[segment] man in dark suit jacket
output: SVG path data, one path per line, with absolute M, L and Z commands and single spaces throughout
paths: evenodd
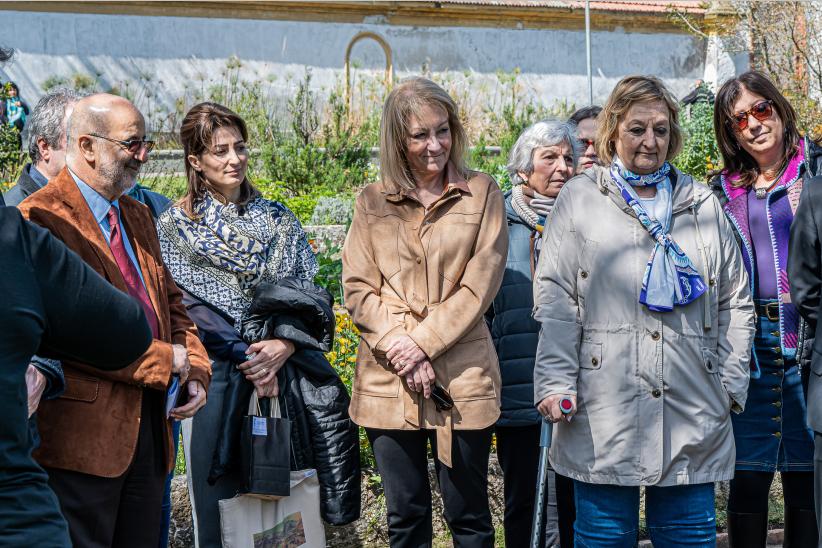
M 816 177 L 806 182 L 791 227 L 788 272 L 791 289 L 791 297 L 803 318 L 815 334 L 813 340 L 800 341 L 798 355 L 804 378 L 807 382 L 807 414 L 808 424 L 814 432 L 815 446 L 814 462 L 815 500 L 817 525 L 822 532 L 822 334 L 819 320 L 822 303 L 822 177 Z
M 166 414 L 166 392 L 174 375 L 179 375 L 190 402 L 171 411 L 174 418 L 189 418 L 204 404 L 210 376 L 209 360 L 181 301 L 181 294 L 163 263 L 153 219 L 145 206 L 124 195 L 136 182 L 136 177 L 153 143 L 145 140 L 145 123 L 141 114 L 127 99 L 99 93 L 78 101 L 69 121 L 66 168 L 45 187 L 19 204 L 24 215 L 52 232 L 114 286 L 129 293 L 142 306 L 154 334 L 151 346 L 133 365 L 114 373 L 100 373 L 79 362 L 65 361 L 66 390 L 60 398 L 42 403 L 38 413 L 42 443 L 34 457 L 45 467 L 68 522 L 73 543 L 78 546 L 152 547 L 158 543 L 160 511 L 164 479 L 174 465 L 170 422 Z
M 27 122 L 29 133 L 28 153 L 32 162 L 25 165 L 15 185 L 2 195 L 7 205 L 16 207 L 27 197 L 43 187 L 65 167 L 66 139 L 66 124 L 75 104 L 82 96 L 74 90 L 61 88 L 50 92 L 41 97 Z M 39 356 L 34 356 L 27 372 L 29 383 L 29 413 L 33 415 L 41 399 L 49 399 L 59 396 L 65 388 L 62 367 L 59 361 L 45 359 Z M 32 418 L 32 434 L 37 440 L 37 431 Z
M 32 448 L 26 427 L 27 410 L 25 373 L 32 354 L 38 352 L 55 357 L 80 360 L 87 364 L 109 370 L 125 367 L 139 357 L 151 343 L 151 333 L 141 307 L 126 294 L 114 288 L 45 229 L 24 221 L 16 208 L 2 207 L 0 211 L 0 262 L 3 266 L 0 288 L 5 303 L 0 309 L 0 509 L 0 546 L 30 546 L 71 547 L 68 529 L 54 494 L 48 487 L 46 474 L 31 457 Z M 95 329 L 88 329 L 89 324 L 96 324 Z

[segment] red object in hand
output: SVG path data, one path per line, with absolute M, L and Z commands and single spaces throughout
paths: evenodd
M 562 413 L 567 415 L 573 411 L 573 403 L 571 399 L 566 397 L 561 399 L 559 403 L 559 406 Z

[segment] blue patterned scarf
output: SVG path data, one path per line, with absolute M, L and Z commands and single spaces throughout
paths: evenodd
M 638 175 L 626 169 L 619 158 L 615 158 L 610 167 L 611 178 L 620 190 L 622 196 L 628 205 L 633 209 L 642 225 L 656 241 L 655 245 L 646 267 L 639 302 L 652 311 L 663 312 L 672 311 L 673 307 L 687 305 L 705 292 L 706 285 L 691 261 L 668 233 L 672 214 L 672 186 L 668 175 L 671 168 L 667 162 L 658 170 L 650 174 Z M 657 200 L 661 200 L 665 207 L 664 219 L 656 219 L 650 216 L 642 204 L 633 188 L 637 186 L 655 186 L 657 190 Z

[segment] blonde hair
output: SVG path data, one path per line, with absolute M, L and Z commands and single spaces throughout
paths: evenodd
M 612 91 L 602 111 L 598 116 L 598 126 L 596 138 L 597 153 L 601 161 L 607 165 L 611 163 L 615 154 L 615 142 L 619 121 L 635 103 L 662 101 L 666 104 L 669 112 L 670 136 L 666 160 L 670 161 L 680 152 L 683 142 L 683 133 L 678 121 L 679 106 L 676 100 L 660 79 L 652 76 L 627 76 L 618 82 Z
M 427 106 L 436 106 L 444 109 L 447 114 L 452 141 L 449 160 L 461 175 L 466 176 L 466 170 L 464 160 L 467 142 L 465 131 L 459 119 L 457 105 L 444 89 L 432 81 L 421 77 L 412 77 L 404 80 L 389 93 L 384 105 L 380 127 L 380 150 L 379 154 L 381 178 L 384 185 L 394 184 L 409 190 L 417 187 L 406 157 L 406 141 L 409 135 L 410 119 L 413 115 L 419 117 L 423 108 Z

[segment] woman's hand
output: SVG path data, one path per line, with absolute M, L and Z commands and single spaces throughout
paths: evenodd
M 257 393 L 258 398 L 267 398 L 276 397 L 279 395 L 278 380 L 276 373 L 270 381 L 266 379 L 264 382 L 256 382 L 254 383 Z
M 284 339 L 271 339 L 254 343 L 246 349 L 247 360 L 236 367 L 243 372 L 246 378 L 258 387 L 271 385 L 272 379 L 276 379 L 276 374 L 286 361 L 296 351 L 293 343 Z
M 396 373 L 401 376 L 405 376 L 411 371 L 421 362 L 429 358 L 425 353 L 407 334 L 403 334 L 394 339 L 390 344 L 386 352 L 386 356 L 389 361 L 394 367 Z
M 570 394 L 554 394 L 543 399 L 537 406 L 538 412 L 551 422 L 554 423 L 564 420 L 569 423 L 577 410 L 576 399 L 576 395 Z M 566 398 L 570 399 L 572 403 L 572 408 L 570 412 L 566 414 L 562 412 L 559 405 L 561 400 Z
M 424 397 L 429 398 L 431 394 L 431 388 L 435 382 L 435 375 L 432 365 L 428 359 L 425 359 L 409 370 L 405 377 L 406 382 L 410 390 L 417 392 L 423 392 Z

